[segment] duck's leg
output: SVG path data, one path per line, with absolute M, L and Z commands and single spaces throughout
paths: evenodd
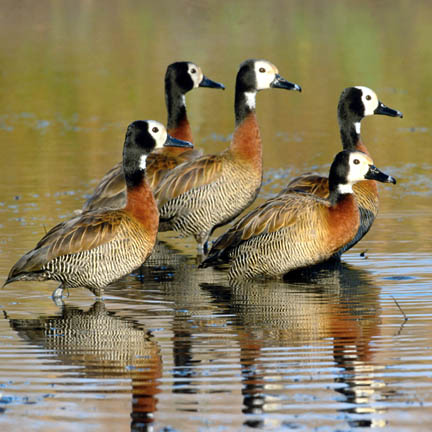
M 52 298 L 53 300 L 57 299 L 61 299 L 63 295 L 64 287 L 62 282 L 53 292 L 52 294 Z
M 208 252 L 208 240 L 210 233 L 208 232 L 202 232 L 194 236 L 198 244 L 197 249 L 197 254 L 201 256 L 205 256 Z
M 62 300 L 64 289 L 65 289 L 62 282 L 53 292 L 51 297 L 52 297 L 53 302 L 58 306 L 63 306 L 63 300 Z M 69 296 L 69 290 L 67 290 L 67 296 Z

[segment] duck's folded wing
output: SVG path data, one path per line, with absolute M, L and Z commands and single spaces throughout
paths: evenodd
M 192 189 L 197 188 L 212 183 L 221 176 L 223 167 L 221 155 L 207 155 L 189 162 L 186 162 L 178 166 L 171 171 L 167 173 L 158 186 L 155 191 L 155 197 L 158 201 L 159 208 L 169 201 L 187 192 Z
M 40 270 L 46 263 L 60 256 L 72 254 L 92 249 L 113 239 L 119 229 L 122 218 L 126 217 L 124 211 L 102 212 L 104 213 L 91 212 L 87 212 L 70 220 L 57 225 L 50 230 L 38 243 L 34 249 L 23 256 L 15 265 L 11 271 L 10 276 L 18 273 L 36 271 Z
M 281 190 L 280 195 L 287 193 L 291 191 L 309 193 L 318 196 L 322 198 L 328 198 L 329 192 L 328 178 L 315 173 L 305 173 L 291 180 L 287 186 L 287 187 Z
M 93 209 L 104 208 L 120 208 L 124 203 L 126 195 L 126 185 L 124 176 L 122 163 L 118 163 L 109 171 L 103 177 L 92 196 L 87 200 L 83 207 L 83 211 L 87 211 Z
M 212 265 L 218 262 L 226 262 L 229 258 L 230 252 L 242 243 L 260 235 L 269 233 L 273 233 L 285 228 L 289 228 L 293 230 L 302 230 L 305 223 L 311 210 L 317 201 L 314 197 L 308 197 L 308 194 L 296 193 L 287 193 L 268 200 L 264 203 L 244 216 L 225 233 L 216 240 L 203 266 Z M 325 200 L 322 204 L 326 205 Z

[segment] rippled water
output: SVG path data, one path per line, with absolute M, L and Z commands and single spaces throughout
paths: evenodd
M 343 264 L 305 276 L 305 281 L 256 283 L 234 287 L 225 284 L 223 273 L 211 270 L 198 274 L 192 261 L 161 243 L 151 260 L 139 273 L 127 277 L 108 288 L 103 302 L 92 302 L 87 292 L 76 290 L 59 309 L 52 306 L 47 290 L 36 284 L 25 295 L 20 285 L 7 295 L 20 299 L 2 305 L 0 364 L 2 425 L 12 428 L 19 422 L 22 427 L 61 430 L 101 429 L 126 430 L 131 421 L 132 430 L 147 430 L 150 425 L 156 429 L 179 430 L 219 429 L 236 430 L 241 428 L 343 430 L 359 427 L 386 427 L 392 430 L 427 430 L 430 419 L 432 362 L 430 329 L 431 315 L 426 305 L 431 301 L 430 285 L 431 261 L 427 254 L 372 254 L 366 259 L 350 255 Z
M 73 214 L 106 170 L 119 160 L 126 125 L 137 118 L 165 119 L 162 75 L 170 61 L 191 59 L 199 64 L 210 78 L 225 83 L 227 91 L 196 90 L 186 98 L 196 143 L 207 152 L 219 151 L 227 145 L 232 129 L 233 80 L 239 63 L 247 57 L 264 57 L 274 62 L 284 77 L 301 85 L 304 92 L 262 92 L 257 99 L 257 112 L 264 144 L 264 185 L 257 202 L 276 194 L 290 178 L 309 169 L 325 172 L 340 145 L 335 114 L 339 92 L 348 85 L 370 85 L 385 104 L 404 112 L 404 120 L 377 116 L 363 121 L 362 134 L 378 166 L 398 179 L 398 184 L 381 187 L 381 211 L 368 236 L 344 256 L 343 262 L 286 280 L 230 286 L 223 270 L 197 270 L 194 241 L 163 233 L 152 257 L 138 271 L 107 287 L 102 301 L 96 301 L 87 289 L 75 289 L 61 306 L 50 301 L 55 282 L 16 283 L 0 289 L 0 430 L 81 431 L 181 431 L 294 430 L 347 431 L 373 428 L 391 431 L 430 431 L 432 422 L 432 154 L 431 9 L 428 1 L 351 1 L 329 2 L 292 0 L 217 2 L 186 0 L 175 2 L 104 1 L 40 2 L 4 0 L 0 6 L 0 102 L 0 271 L 4 280 L 13 262 L 35 245 L 46 229 Z

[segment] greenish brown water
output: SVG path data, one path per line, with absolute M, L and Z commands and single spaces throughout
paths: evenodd
M 0 5 L 0 160 L 2 176 L 0 187 L 0 271 L 4 278 L 15 261 L 35 245 L 46 229 L 70 216 L 83 202 L 105 172 L 120 159 L 125 129 L 132 120 L 149 118 L 166 121 L 162 79 L 169 62 L 189 59 L 200 65 L 207 76 L 226 85 L 225 92 L 200 89 L 187 95 L 188 111 L 197 146 L 210 153 L 226 148 L 233 126 L 234 79 L 239 63 L 249 57 L 265 58 L 276 64 L 284 78 L 302 85 L 303 93 L 266 91 L 257 96 L 257 113 L 264 145 L 264 185 L 258 201 L 275 194 L 292 176 L 310 169 L 325 172 L 340 146 L 335 107 L 343 87 L 363 84 L 375 90 L 382 102 L 405 113 L 403 120 L 379 116 L 363 120 L 362 136 L 378 166 L 398 179 L 398 185 L 381 187 L 381 211 L 370 233 L 344 257 L 344 264 L 304 281 L 256 283 L 230 288 L 222 271 L 196 270 L 194 241 L 168 233 L 142 270 L 110 286 L 100 303 L 85 289 L 73 291 L 61 308 L 49 299 L 55 283 L 17 283 L 0 290 L 0 430 L 112 431 L 137 430 L 292 430 L 344 431 L 371 428 L 395 431 L 428 431 L 432 422 L 431 292 L 432 278 L 432 126 L 432 7 L 428 1 L 218 1 L 33 1 L 3 0 Z M 406 323 L 398 304 L 409 319 Z

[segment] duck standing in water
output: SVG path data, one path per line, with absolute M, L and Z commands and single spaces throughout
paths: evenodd
M 367 179 L 390 183 L 396 183 L 395 179 L 378 170 L 369 156 L 362 152 L 345 150 L 337 154 L 331 166 L 329 176 L 329 187 L 330 193 L 327 200 L 312 194 L 289 191 L 267 201 L 243 217 L 228 231 L 216 240 L 207 258 L 200 266 L 205 267 L 230 262 L 229 275 L 230 280 L 249 279 L 261 276 L 268 277 L 279 277 L 290 271 L 309 266 L 325 261 L 353 239 L 357 232 L 360 222 L 360 215 L 353 189 L 354 183 Z
M 368 151 L 360 136 L 360 129 L 361 121 L 365 116 L 376 115 L 384 115 L 394 117 L 403 117 L 401 112 L 388 107 L 380 102 L 375 92 L 367 87 L 358 86 L 344 89 L 340 97 L 337 110 L 340 133 L 343 149 L 361 151 L 369 155 Z M 377 182 L 373 180 L 363 180 L 354 185 L 354 193 L 359 204 L 360 218 L 359 230 L 353 239 L 336 252 L 335 257 L 339 257 L 344 252 L 352 247 L 365 236 L 371 227 L 378 213 L 379 205 L 379 195 Z M 306 173 L 292 180 L 281 193 L 291 190 L 310 193 L 327 199 L 330 193 L 328 177 L 316 174 Z
M 160 231 L 175 230 L 184 236 L 193 235 L 198 243 L 198 254 L 207 252 L 207 241 L 214 229 L 231 221 L 253 202 L 260 190 L 262 179 L 262 144 L 255 112 L 256 93 L 261 90 L 275 88 L 302 91 L 298 85 L 289 82 L 280 76 L 277 67 L 267 61 L 250 59 L 242 63 L 237 74 L 235 93 L 235 129 L 230 146 L 220 154 L 203 156 L 190 162 L 183 163 L 166 174 L 155 190 L 160 212 Z
M 140 266 L 150 254 L 155 243 L 158 229 L 159 216 L 157 206 L 150 187 L 146 179 L 146 159 L 152 151 L 165 145 L 176 145 L 192 148 L 190 143 L 172 138 L 168 135 L 164 126 L 158 122 L 152 120 L 132 122 L 128 127 L 123 148 L 123 167 L 127 189 L 127 200 L 124 208 L 115 210 L 105 209 L 85 212 L 52 228 L 38 243 L 35 248 L 27 253 L 12 267 L 5 285 L 12 282 L 24 280 L 58 280 L 61 284 L 53 293 L 53 298 L 61 298 L 64 289 L 82 286 L 87 288 L 99 297 L 103 291 L 103 287 L 129 273 Z
M 191 128 L 187 117 L 185 95 L 190 91 L 196 88 L 206 88 L 225 89 L 224 85 L 211 80 L 205 76 L 199 66 L 191 62 L 176 62 L 168 66 L 165 77 L 165 99 L 168 116 L 167 129 L 170 136 L 193 143 Z M 121 161 L 109 170 L 104 176 L 89 199 L 85 203 L 82 210 L 86 211 L 101 208 L 122 208 L 126 202 L 126 185 Z M 195 149 L 167 145 L 151 154 L 147 161 L 147 180 L 153 190 L 166 172 L 178 165 L 201 156 L 201 152 Z

